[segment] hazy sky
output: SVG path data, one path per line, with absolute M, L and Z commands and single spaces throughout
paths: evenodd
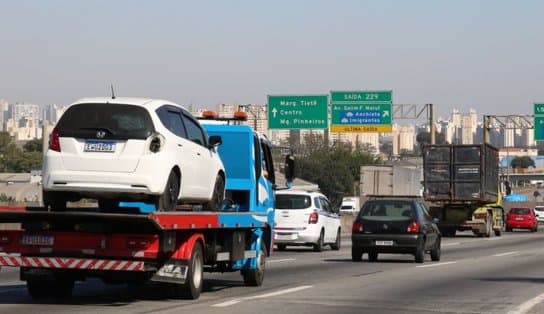
M 114 84 L 117 96 L 135 96 L 163 98 L 180 103 L 210 107 L 218 103 L 265 103 L 267 94 L 327 94 L 332 90 L 393 90 L 393 103 L 433 103 L 439 115 L 447 116 L 454 107 L 464 112 L 473 107 L 481 114 L 532 113 L 533 102 L 544 102 L 544 1 L 413 1 L 255 1 L 6 1 L 0 0 L 0 97 L 11 103 L 24 102 L 39 104 L 68 104 L 84 96 L 108 96 L 110 83 Z

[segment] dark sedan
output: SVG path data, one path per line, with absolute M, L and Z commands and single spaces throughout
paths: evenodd
M 364 253 L 368 254 L 369 261 L 377 261 L 379 253 L 390 253 L 413 254 L 417 263 L 424 263 L 425 253 L 430 253 L 432 261 L 439 261 L 441 253 L 441 235 L 436 225 L 424 204 L 418 198 L 397 198 L 389 197 L 368 200 L 361 209 L 353 225 L 352 232 L 352 261 L 361 261 Z

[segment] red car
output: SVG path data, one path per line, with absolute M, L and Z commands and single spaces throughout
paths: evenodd
M 533 208 L 525 207 L 517 207 L 511 209 L 508 213 L 506 223 L 506 231 L 511 231 L 515 228 L 520 229 L 528 229 L 532 232 L 536 232 L 538 228 L 538 222 Z

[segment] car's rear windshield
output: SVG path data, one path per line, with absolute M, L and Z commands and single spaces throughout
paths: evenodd
M 304 195 L 276 195 L 276 209 L 305 209 L 311 207 L 311 200 L 310 196 Z
M 377 220 L 401 220 L 412 219 L 416 217 L 415 210 L 412 202 L 394 201 L 380 201 L 372 202 L 373 201 L 365 203 L 359 216 L 364 219 Z
M 60 137 L 93 138 L 97 138 L 97 132 L 104 131 L 98 138 L 111 139 L 145 139 L 151 135 L 154 131 L 153 123 L 146 109 L 138 106 L 122 104 L 83 103 L 71 106 L 62 116 L 56 127 Z
M 511 213 L 519 215 L 525 215 L 530 214 L 530 210 L 527 208 L 512 208 L 510 211 Z
M 535 211 L 544 212 L 544 207 L 535 207 L 534 209 Z

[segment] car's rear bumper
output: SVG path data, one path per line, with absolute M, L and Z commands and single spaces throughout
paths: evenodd
M 352 234 L 352 244 L 353 248 L 357 248 L 364 252 L 369 252 L 369 251 L 381 253 L 412 253 L 423 244 L 423 235 L 419 234 Z
M 534 228 L 534 224 L 532 223 L 527 222 L 511 221 L 507 221 L 506 223 L 506 227 L 509 228 L 531 229 Z
M 315 243 L 317 243 L 320 236 L 321 227 L 317 225 L 309 225 L 308 227 L 290 228 L 283 228 L 279 227 L 275 229 L 274 236 L 274 241 L 276 244 L 297 245 L 309 245 Z

